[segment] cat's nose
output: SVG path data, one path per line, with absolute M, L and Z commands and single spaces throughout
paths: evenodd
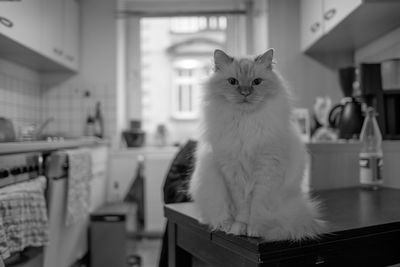
M 239 93 L 244 96 L 246 97 L 250 95 L 250 93 L 251 95 L 253 91 L 253 87 L 249 86 L 239 86 L 238 89 Z

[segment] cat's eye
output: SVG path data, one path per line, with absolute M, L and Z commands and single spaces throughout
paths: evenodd
M 239 83 L 238 80 L 232 77 L 231 77 L 227 79 L 228 83 L 232 85 L 237 85 Z
M 252 85 L 259 85 L 262 81 L 262 79 L 261 78 L 257 78 L 252 81 Z

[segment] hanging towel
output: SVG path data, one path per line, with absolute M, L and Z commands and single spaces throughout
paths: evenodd
M 90 149 L 92 164 L 92 175 L 95 176 L 91 178 L 94 178 L 98 176 L 98 175 L 103 174 L 105 173 L 107 168 L 108 152 L 108 147 L 104 146 L 97 146 L 99 147 L 91 148 L 91 151 Z
M 90 182 L 92 174 L 91 159 L 90 151 L 87 149 L 75 149 L 71 150 L 66 150 L 68 157 L 68 184 L 66 218 L 66 226 L 69 226 L 83 219 L 87 219 L 89 215 L 90 197 Z
M 49 239 L 48 234 L 49 229 L 46 204 L 44 196 L 44 192 L 46 187 L 46 178 L 42 176 L 32 180 L 0 188 L 0 250 L 1 256 L 4 260 L 13 253 L 22 251 L 24 248 L 32 246 L 37 247 L 47 245 Z

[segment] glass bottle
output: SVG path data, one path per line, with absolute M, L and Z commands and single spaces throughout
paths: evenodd
M 382 144 L 382 136 L 376 118 L 377 115 L 374 108 L 368 106 L 360 135 L 361 149 L 359 156 L 360 176 L 360 183 L 362 187 L 376 190 L 380 187 L 383 181 L 382 172 L 383 161 Z
M 103 138 L 104 131 L 103 122 L 103 118 L 100 105 L 100 102 L 96 102 L 95 112 L 94 121 L 94 134 L 96 137 Z
M 91 95 L 90 91 L 85 91 L 84 95 L 85 99 L 85 103 L 87 111 L 84 129 L 84 135 L 87 136 L 93 136 L 94 134 L 94 125 L 95 121 L 94 114 L 92 114 L 92 111 L 91 106 L 92 108 L 91 99 Z

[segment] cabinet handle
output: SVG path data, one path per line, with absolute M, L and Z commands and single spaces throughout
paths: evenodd
M 311 32 L 313 33 L 317 32 L 320 27 L 320 23 L 318 22 L 316 22 L 312 24 L 310 28 Z
M 9 28 L 12 28 L 14 24 L 12 21 L 4 17 L 0 17 L 0 23 Z
M 336 13 L 337 12 L 335 8 L 333 8 L 324 13 L 324 19 L 326 20 L 330 20 Z
M 53 50 L 55 54 L 56 52 L 56 54 L 61 56 L 63 53 L 63 51 L 57 48 L 54 48 Z

